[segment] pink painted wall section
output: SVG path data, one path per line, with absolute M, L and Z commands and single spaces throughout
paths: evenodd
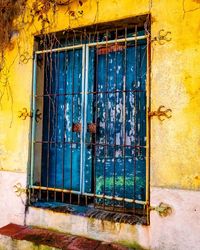
M 25 187 L 26 179 L 25 174 L 2 171 L 0 173 L 0 194 L 1 200 L 0 227 L 12 222 L 23 225 L 24 221 L 28 225 L 32 225 L 41 227 L 54 229 L 70 233 L 107 241 L 117 241 L 132 244 L 136 242 L 147 248 L 158 250 L 172 249 L 177 250 L 186 250 L 184 249 L 200 250 L 200 191 L 175 190 L 160 188 L 151 188 L 151 205 L 156 207 L 162 202 L 168 204 L 172 209 L 172 213 L 166 217 L 162 217 L 155 211 L 151 211 L 150 216 L 150 227 L 138 225 L 133 226 L 126 224 L 114 223 L 72 215 L 54 212 L 46 210 L 30 207 L 27 213 L 25 214 L 25 197 L 23 194 L 21 198 L 16 196 L 13 186 L 20 181 Z
M 151 220 L 149 230 L 149 238 L 151 249 L 162 250 L 166 249 L 183 250 L 189 249 L 194 250 L 200 250 L 200 192 L 198 191 L 177 190 L 157 188 L 151 188 L 151 206 L 157 206 L 161 202 L 163 202 L 170 205 L 172 209 L 172 214 L 166 217 L 160 217 L 157 212 L 151 211 Z
M 10 222 L 23 225 L 24 221 L 24 217 L 26 197 L 24 193 L 21 197 L 18 197 L 14 191 L 15 191 L 14 187 L 17 183 L 21 183 L 22 187 L 26 187 L 26 174 L 3 171 L 0 171 L 0 227 L 4 226 Z

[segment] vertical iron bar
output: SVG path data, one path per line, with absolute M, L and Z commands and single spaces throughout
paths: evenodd
M 139 87 L 138 96 L 139 96 L 138 100 L 139 99 L 138 103 L 139 117 L 138 115 L 139 120 L 138 125 L 139 125 L 138 132 L 138 154 L 140 157 L 141 153 L 141 149 L 142 137 L 141 139 L 142 133 L 142 112 L 141 112 L 143 107 L 141 107 L 142 99 L 140 98 L 143 98 L 143 93 L 144 95 L 142 88 L 141 89 L 142 84 L 141 71 L 142 68 L 141 63 L 141 46 L 142 45 L 138 46 L 138 59 L 137 59 L 139 70 L 138 68 L 139 74 L 139 78 L 138 76 L 139 80 L 138 83 L 140 84 Z
M 72 112 L 71 110 L 72 114 L 72 127 L 73 125 L 73 120 L 74 104 L 74 75 L 75 59 L 75 50 L 73 47 L 73 58 L 72 63 L 73 61 L 72 72 Z M 70 133 L 72 133 L 71 150 L 71 160 L 70 164 L 71 162 L 70 167 L 70 190 L 72 190 L 72 173 L 73 163 L 72 161 L 73 157 L 72 148 L 74 140 L 73 132 Z M 74 47 L 75 38 L 73 35 L 73 45 Z M 70 204 L 72 203 L 71 194 L 70 192 Z M 72 132 L 72 129 L 71 130 Z
M 35 96 L 36 96 L 37 72 L 37 56 L 38 55 L 34 54 L 33 69 L 33 81 L 32 92 L 33 90 L 32 99 L 32 110 L 33 114 L 32 125 L 31 144 L 31 160 L 30 177 L 30 181 L 29 179 L 30 186 L 33 186 L 33 179 L 34 159 L 34 155 L 35 149 L 34 151 L 35 145 L 35 127 L 36 123 L 35 122 L 36 104 Z
M 107 125 L 108 127 L 107 120 L 108 104 L 108 95 L 107 90 L 108 92 L 108 30 L 106 30 L 106 93 L 104 95 L 106 96 L 103 98 L 107 99 L 105 101 L 105 144 L 107 145 Z M 104 156 L 105 154 L 104 161 L 104 196 L 105 196 L 106 179 L 106 163 L 108 155 L 107 154 L 107 148 L 108 146 L 104 146 Z M 103 203 L 104 208 L 105 210 L 105 199 L 104 197 Z
M 44 96 L 43 98 L 45 91 L 45 82 L 44 84 L 45 78 L 45 70 L 46 58 L 45 54 L 41 54 L 42 58 L 42 68 L 43 80 L 42 84 L 43 84 L 42 88 L 42 92 L 40 93 L 42 97 L 42 108 L 44 112 Z M 42 183 L 41 184 L 42 178 L 42 169 L 43 153 L 43 143 L 41 143 L 41 160 L 40 165 L 41 163 L 40 168 L 40 187 L 41 187 Z M 44 115 L 42 115 L 42 121 L 41 119 L 42 127 L 42 131 L 41 140 L 43 140 L 43 133 L 44 127 L 43 129 L 44 123 Z M 41 188 L 40 189 L 39 196 L 39 200 L 41 200 L 42 196 L 42 192 Z
M 124 129 L 123 133 L 124 135 L 123 148 L 124 168 L 124 183 L 123 181 L 124 187 L 123 186 L 124 192 L 124 197 L 125 199 L 126 191 L 126 158 L 126 71 L 127 63 L 126 65 L 127 55 L 127 26 L 125 29 L 125 42 L 124 59 L 123 64 L 124 62 L 124 69 L 123 86 L 123 131 Z M 125 210 L 125 203 L 123 200 L 123 210 Z
M 115 191 L 116 179 L 116 106 L 117 92 L 116 94 L 117 86 L 117 45 L 118 31 L 116 27 L 115 34 L 115 49 L 116 47 L 115 54 L 115 71 L 114 75 L 115 73 L 114 86 L 115 84 L 114 89 L 114 97 L 115 95 L 114 100 L 114 150 L 113 154 L 114 158 L 114 184 L 113 193 L 113 197 L 115 197 L 116 189 Z M 115 209 L 115 200 L 113 200 L 113 212 Z
M 134 131 L 135 139 L 134 160 L 134 201 L 136 198 L 136 167 L 137 163 L 136 159 L 137 149 L 137 139 L 138 133 L 137 135 L 138 130 L 137 129 L 138 125 L 137 121 L 138 123 L 137 117 L 138 113 L 137 106 L 138 105 L 137 94 L 138 93 L 137 90 L 137 24 L 135 27 L 135 38 L 136 36 L 135 43 L 135 85 L 136 91 L 134 92 L 135 94 L 134 102 L 135 110 L 135 116 Z M 133 202 L 134 208 L 134 214 L 135 212 L 135 205 Z
M 147 213 L 147 223 L 149 226 L 150 222 L 150 213 L 149 209 L 150 203 L 150 165 L 151 145 L 151 120 L 149 116 L 148 117 L 148 113 L 151 109 L 151 37 L 152 36 L 148 35 L 147 40 L 147 73 L 146 78 L 147 76 L 146 85 L 146 129 L 146 139 L 147 137 L 146 144 L 146 197 L 147 207 L 146 205 Z
M 98 110 L 98 52 L 99 48 L 98 47 L 99 33 L 98 31 L 96 37 L 97 41 L 96 50 L 96 54 L 94 56 L 96 57 L 95 64 L 95 77 L 94 81 L 95 85 L 94 89 L 95 93 L 95 123 L 98 128 L 99 124 L 97 124 Z M 96 151 L 99 146 L 98 147 L 96 146 L 97 138 L 97 133 L 95 133 L 94 146 L 94 162 L 93 167 L 94 171 L 93 175 L 94 181 L 94 195 L 96 195 Z M 94 198 L 94 208 L 96 204 L 96 198 Z M 94 48 L 94 54 L 95 52 L 95 46 Z
M 55 123 L 54 127 L 55 131 L 55 164 L 55 171 L 54 182 L 54 186 L 56 189 L 57 175 L 57 154 L 58 146 L 59 144 L 57 140 L 58 124 L 58 118 L 59 100 L 60 96 L 59 95 L 59 51 L 57 54 L 55 53 L 55 86 L 55 105 Z M 54 201 L 56 201 L 56 192 L 54 192 Z M 58 63 L 58 68 L 57 65 L 57 61 Z
M 86 106 L 87 108 L 86 101 L 86 87 L 88 79 L 87 80 L 88 70 L 88 47 L 82 46 L 82 74 L 81 93 L 81 119 L 82 127 L 80 135 L 81 136 L 80 140 L 81 144 L 81 150 L 80 169 L 80 190 L 81 194 L 84 192 L 85 188 L 85 171 L 84 173 L 85 167 L 84 169 L 85 163 L 85 143 L 86 133 L 87 131 L 85 130 L 86 126 Z
M 67 67 L 66 65 L 67 51 L 62 53 L 66 53 L 64 55 L 64 64 L 65 62 L 64 69 L 64 106 L 63 123 L 63 140 L 62 142 L 63 150 L 62 154 L 63 153 L 62 170 L 62 179 L 63 181 L 62 186 L 64 190 L 64 188 L 65 182 L 64 184 L 65 174 L 64 168 L 65 160 L 65 148 L 66 142 L 65 138 L 66 128 L 65 120 L 66 108 L 66 73 Z M 64 193 L 62 193 L 62 202 L 64 202 Z
M 49 165 L 50 149 L 50 142 L 51 140 L 50 135 L 51 123 L 50 125 L 51 113 L 51 95 L 48 94 L 51 94 L 51 89 L 52 73 L 52 52 L 50 55 L 50 66 L 49 64 L 48 53 L 47 56 L 47 67 L 48 65 L 50 69 L 46 71 L 46 81 L 49 86 L 49 89 L 47 86 L 48 100 L 48 118 L 48 141 L 47 158 L 47 188 L 49 187 Z M 49 199 L 49 193 L 48 188 L 47 191 L 47 202 Z M 49 83 L 48 80 L 48 73 L 50 72 Z

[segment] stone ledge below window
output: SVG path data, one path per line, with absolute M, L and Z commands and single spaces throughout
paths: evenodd
M 35 202 L 30 205 L 33 207 L 51 210 L 52 211 L 60 213 L 69 213 L 69 214 L 81 216 L 101 220 L 110 221 L 116 223 L 123 223 L 132 224 L 130 225 L 138 224 L 147 225 L 147 216 L 145 215 L 134 215 L 122 213 L 120 213 L 108 211 L 103 210 L 89 206 L 83 206 L 67 204 L 62 203 L 58 202 Z

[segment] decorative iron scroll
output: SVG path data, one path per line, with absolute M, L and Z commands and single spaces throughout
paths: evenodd
M 20 183 L 18 183 L 13 186 L 15 194 L 16 194 L 16 196 L 20 197 L 22 194 L 27 192 L 27 189 L 22 187 L 22 184 Z
M 148 113 L 149 117 L 156 116 L 157 116 L 160 121 L 164 121 L 166 117 L 168 119 L 172 117 L 171 112 L 173 111 L 170 109 L 165 109 L 165 106 L 161 105 L 158 109 L 157 111 L 152 111 Z M 163 110 L 164 109 L 166 110 Z
M 33 113 L 32 111 L 28 111 L 28 109 L 24 107 L 24 109 L 23 107 L 21 111 L 19 111 L 18 119 L 19 118 L 23 119 L 21 120 L 26 120 L 27 117 L 33 118 Z M 35 117 L 35 121 L 38 123 L 42 118 L 42 116 L 41 118 L 42 114 L 39 110 L 38 108 L 36 111 Z
M 155 37 L 154 37 L 152 41 L 157 41 L 160 45 L 164 45 L 166 41 L 167 42 L 168 42 L 172 40 L 171 35 L 170 37 L 171 33 L 170 31 L 166 31 L 163 29 L 162 29 L 157 33 L 159 34 Z

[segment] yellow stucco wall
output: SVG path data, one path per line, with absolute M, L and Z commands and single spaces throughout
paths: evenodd
M 156 36 L 161 29 L 171 32 L 171 41 L 161 45 L 154 41 L 151 46 L 152 51 L 151 60 L 151 102 L 152 110 L 156 110 L 160 105 L 164 105 L 168 108 L 172 108 L 172 118 L 161 122 L 154 116 L 151 121 L 151 186 L 158 186 L 175 188 L 192 189 L 196 190 L 200 189 L 200 70 L 199 66 L 200 50 L 200 1 L 193 0 L 148 0 L 84 0 L 83 5 L 78 7 L 76 3 L 72 4 L 71 9 L 76 11 L 75 17 L 69 16 L 66 8 L 58 9 L 54 19 L 54 22 L 49 31 L 55 31 L 102 22 L 112 21 L 118 19 L 136 16 L 142 14 L 151 13 L 152 19 L 151 30 L 152 38 Z M 26 64 L 19 63 L 19 52 L 28 51 L 32 54 L 33 46 L 33 35 L 39 33 L 40 26 L 40 22 L 35 22 L 32 26 L 24 27 L 19 36 L 13 39 L 14 49 L 6 52 L 6 64 L 5 71 L 1 73 L 0 94 L 5 93 L 1 99 L 0 116 L 0 170 L 5 170 L 17 172 L 26 172 L 29 160 L 30 119 L 24 121 L 18 118 L 18 111 L 25 107 L 29 108 L 31 104 L 32 66 L 32 59 Z M 83 10 L 83 15 L 79 15 L 79 10 Z M 7 78 L 9 84 L 4 84 Z

